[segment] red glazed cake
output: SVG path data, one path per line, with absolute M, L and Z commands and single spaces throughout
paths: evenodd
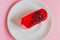
M 42 22 L 47 19 L 47 11 L 44 9 L 41 9 L 34 11 L 27 15 L 23 17 L 22 16 L 21 22 L 21 26 L 22 24 L 24 28 L 25 25 L 25 28 L 29 28 L 28 29 L 34 26 L 35 25 L 36 25 Z

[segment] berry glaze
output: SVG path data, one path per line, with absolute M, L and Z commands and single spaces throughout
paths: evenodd
M 21 27 L 24 27 L 28 29 L 34 26 L 35 25 L 36 25 L 46 20 L 47 18 L 47 11 L 44 9 L 41 9 L 34 11 L 27 15 L 23 17 L 22 17 L 21 21 L 21 25 L 24 25 Z

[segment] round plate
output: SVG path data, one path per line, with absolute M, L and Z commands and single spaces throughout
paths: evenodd
M 45 6 L 42 2 L 34 1 L 30 1 L 26 0 L 28 1 L 20 1 L 13 6 L 9 12 L 7 20 L 8 29 L 12 36 L 17 40 L 40 40 L 44 39 L 50 30 L 51 28 L 52 22 L 52 18 L 51 13 L 46 6 L 46 4 Z M 28 13 L 28 12 L 32 12 L 32 11 L 40 9 L 40 8 L 44 8 L 48 13 L 48 17 L 47 20 L 39 24 L 38 24 L 34 27 L 30 29 L 23 29 L 20 25 L 20 21 L 21 17 Z

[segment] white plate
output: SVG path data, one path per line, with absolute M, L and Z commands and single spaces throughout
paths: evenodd
M 8 29 L 12 36 L 17 40 L 40 40 L 44 39 L 50 30 L 51 29 L 52 21 L 52 17 L 50 12 L 46 6 L 41 2 L 37 1 L 34 1 L 30 0 L 32 1 L 28 0 L 30 1 L 27 0 L 25 1 L 20 1 L 13 6 L 9 12 L 7 20 Z M 48 14 L 48 17 L 46 21 L 40 24 L 39 24 L 32 28 L 27 30 L 22 28 L 19 24 L 21 17 L 27 13 L 32 11 L 40 9 L 41 8 L 45 8 L 43 9 L 47 10 Z

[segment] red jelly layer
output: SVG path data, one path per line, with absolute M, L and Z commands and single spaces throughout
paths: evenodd
M 21 26 L 22 24 L 24 28 L 25 25 L 25 28 L 30 28 L 37 24 L 38 24 L 47 19 L 47 11 L 44 9 L 40 9 L 38 10 L 33 12 L 25 16 L 21 19 Z

